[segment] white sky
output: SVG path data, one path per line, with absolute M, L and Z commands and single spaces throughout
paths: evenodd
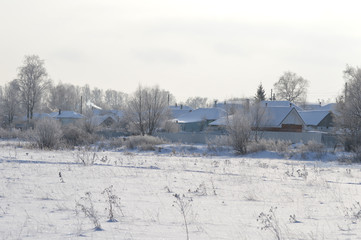
M 333 100 L 340 93 L 344 83 L 342 72 L 347 64 L 360 67 L 361 45 L 361 1 L 308 1 L 258 0 L 254 1 L 226 0 L 220 1 L 202 0 L 92 0 L 0 0 L 0 83 L 3 84 L 15 78 L 25 55 L 36 54 L 45 60 L 45 65 L 52 79 L 56 82 L 71 83 L 77 85 L 87 84 L 104 89 L 114 89 L 131 94 L 139 84 L 146 86 L 158 85 L 174 94 L 178 101 L 183 101 L 192 96 L 199 96 L 221 100 L 232 97 L 250 97 L 255 95 L 258 85 L 262 82 L 268 96 L 274 84 L 285 71 L 292 71 L 310 81 L 308 99 L 314 101 L 318 99 Z

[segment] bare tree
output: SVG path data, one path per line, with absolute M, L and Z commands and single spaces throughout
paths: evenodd
M 40 100 L 44 92 L 47 88 L 49 84 L 48 75 L 46 70 L 44 66 L 44 60 L 42 60 L 36 55 L 29 55 L 25 57 L 23 64 L 19 69 L 18 78 L 17 83 L 18 81 L 19 88 L 21 95 L 21 100 L 25 107 L 28 121 L 33 118 L 33 113 L 34 109 Z
M 19 101 L 20 103 L 19 96 L 19 86 L 17 80 L 14 80 L 4 86 L 4 92 L 2 96 L 2 107 L 3 113 L 6 117 L 6 125 L 11 126 L 13 122 L 15 114 L 16 114 L 19 109 Z
M 105 97 L 104 95 L 105 101 L 105 103 L 109 106 L 106 106 L 110 109 L 123 109 L 127 97 L 125 93 L 120 92 L 113 90 L 109 89 L 105 91 Z
M 191 97 L 187 99 L 185 103 L 188 106 L 194 109 L 206 107 L 208 106 L 208 100 L 207 98 L 197 97 Z
M 52 86 L 50 87 L 48 103 L 50 110 L 55 111 L 59 109 L 75 111 L 79 111 L 80 105 L 80 88 L 75 86 L 71 84 L 58 83 L 56 86 Z
M 274 84 L 274 86 L 276 93 L 278 99 L 282 100 L 286 100 L 292 102 L 303 102 L 306 100 L 308 85 L 309 85 L 308 80 L 305 79 L 300 76 L 299 76 L 292 72 L 288 71 L 287 71 L 280 77 L 279 81 Z
M 266 108 L 262 106 L 260 102 L 258 101 L 257 101 L 253 103 L 250 109 L 250 115 L 252 127 L 254 134 L 255 141 L 258 142 L 259 139 L 262 132 L 262 126 L 266 126 L 265 125 L 268 120 L 268 117 L 266 113 Z
M 133 95 L 128 102 L 127 108 L 125 112 L 125 116 L 129 123 L 136 133 L 143 135 L 147 134 L 151 136 L 158 127 L 159 127 L 161 123 L 169 118 L 168 98 L 169 92 L 159 89 L 159 87 L 148 88 L 144 88 L 140 85 L 137 90 Z
M 361 68 L 357 67 L 353 67 L 347 66 L 344 72 L 344 77 L 346 81 L 344 92 L 344 96 L 339 96 L 337 103 L 337 114 L 335 114 L 336 120 L 337 125 L 343 134 L 342 135 L 342 140 L 344 141 L 346 150 L 353 151 L 361 153 L 361 90 Z M 361 154 L 359 159 L 361 161 Z

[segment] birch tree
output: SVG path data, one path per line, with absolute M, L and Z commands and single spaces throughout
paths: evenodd
M 18 78 L 17 80 L 19 88 L 21 100 L 26 110 L 26 114 L 28 121 L 33 118 L 33 113 L 34 109 L 40 101 L 43 94 L 47 88 L 49 84 L 48 75 L 46 70 L 44 66 L 44 60 L 42 60 L 36 55 L 29 55 L 25 57 L 23 64 L 19 69 Z

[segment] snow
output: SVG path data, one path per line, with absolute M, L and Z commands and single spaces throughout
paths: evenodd
M 302 108 L 299 107 L 293 103 L 289 101 L 272 101 L 266 100 L 268 101 L 261 101 L 261 106 L 266 107 L 292 107 L 296 108 L 297 111 L 302 111 Z
M 260 213 L 268 214 L 271 207 L 275 208 L 275 224 L 282 239 L 361 239 L 360 220 L 358 215 L 361 190 L 361 173 L 359 164 L 347 165 L 334 161 L 335 155 L 327 155 L 320 159 L 315 158 L 304 161 L 297 156 L 286 159 L 274 152 L 262 152 L 245 156 L 235 156 L 231 154 L 210 152 L 205 145 L 161 145 L 155 152 L 141 152 L 124 150 L 89 152 L 80 150 L 68 151 L 42 151 L 25 147 L 24 143 L 16 141 L 0 141 L 0 235 L 2 239 L 186 239 L 185 227 L 181 213 L 176 207 L 174 194 L 184 194 L 191 204 L 187 216 L 190 239 L 275 239 L 275 235 L 268 229 L 262 230 L 263 224 L 258 220 Z M 76 212 L 76 203 L 83 203 L 87 192 L 91 193 L 93 203 L 103 231 L 95 231 L 92 222 L 80 211 Z M 115 210 L 116 222 L 108 222 L 108 218 L 106 196 L 101 192 L 113 185 L 114 194 L 120 198 L 120 205 L 124 216 Z M 80 154 L 90 157 L 95 155 L 95 165 L 86 166 L 79 163 Z
M 54 112 L 50 114 L 51 117 L 56 118 L 63 118 L 80 119 L 85 117 L 81 114 L 77 113 L 73 111 L 61 111 L 60 115 L 59 112 Z
M 220 118 L 226 115 L 226 111 L 220 108 L 200 108 L 189 112 L 188 112 L 180 116 L 176 119 L 179 123 L 185 123 L 200 122 L 204 120 L 215 120 Z

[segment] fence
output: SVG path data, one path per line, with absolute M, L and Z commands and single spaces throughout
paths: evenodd
M 294 143 L 304 142 L 305 143 L 312 140 L 323 144 L 328 147 L 335 147 L 338 142 L 337 136 L 325 133 L 319 132 L 257 132 L 259 138 L 281 140 L 288 140 Z M 181 132 L 177 133 L 156 133 L 155 135 L 171 142 L 176 142 L 192 144 L 205 144 L 209 138 L 212 138 L 218 136 L 224 135 L 224 133 L 214 132 L 197 132 L 193 133 L 185 132 Z

